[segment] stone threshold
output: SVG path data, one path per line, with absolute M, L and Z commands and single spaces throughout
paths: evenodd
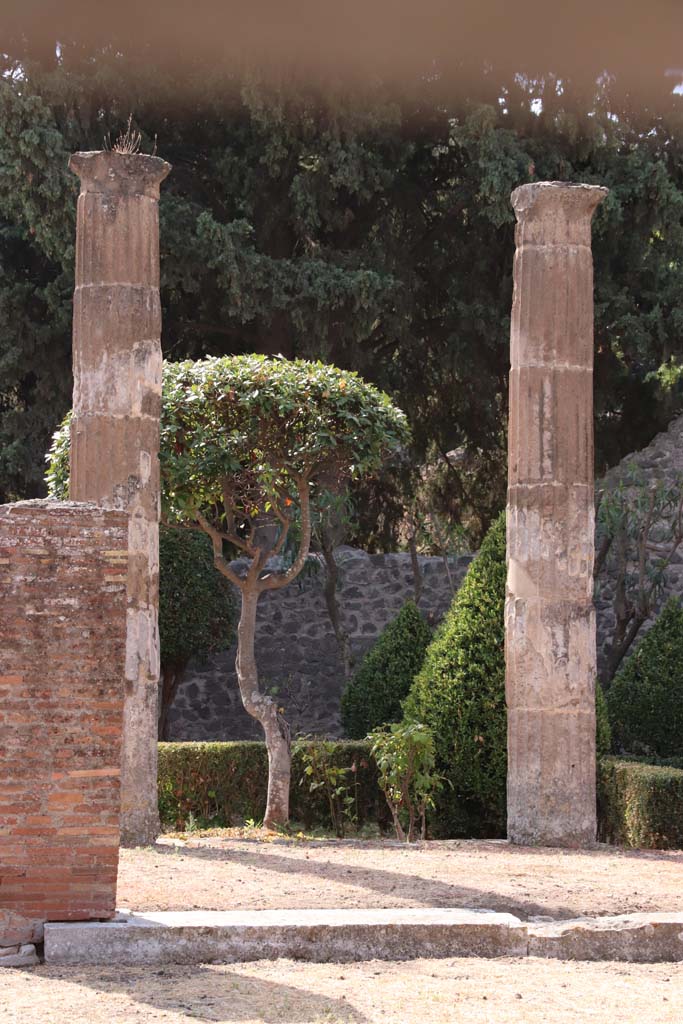
M 239 962 L 283 958 L 316 962 L 343 962 L 455 957 L 540 957 L 574 960 L 649 962 L 683 962 L 683 913 L 638 913 L 609 917 L 524 922 L 512 914 L 451 908 L 404 908 L 375 910 L 344 909 L 237 911 L 195 911 L 140 913 L 120 911 L 112 922 L 52 923 L 45 924 L 45 962 L 49 965 L 153 965 L 173 963 Z

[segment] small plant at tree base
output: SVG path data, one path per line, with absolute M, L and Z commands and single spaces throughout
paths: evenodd
M 333 760 L 338 745 L 332 741 L 318 740 L 314 742 L 312 737 L 302 737 L 295 743 L 295 751 L 299 756 L 303 765 L 303 774 L 299 785 L 307 785 L 310 793 L 322 791 L 327 799 L 332 827 L 339 838 L 344 838 L 346 825 L 355 823 L 357 819 L 355 808 L 355 801 L 348 784 L 348 777 L 354 768 L 341 766 Z
M 342 695 L 341 716 L 346 735 L 353 739 L 362 739 L 374 728 L 400 720 L 402 716 L 402 703 L 410 690 L 414 677 L 421 668 L 426 650 L 432 638 L 432 630 L 413 602 L 409 600 L 402 608 L 397 617 L 388 624 L 365 656 L 359 668 Z
M 379 784 L 384 793 L 391 812 L 397 838 L 402 841 L 413 842 L 417 838 L 416 828 L 419 821 L 421 839 L 426 839 L 426 814 L 434 805 L 434 796 L 442 785 L 442 778 L 436 773 L 434 740 L 431 731 L 420 723 L 411 722 L 407 723 L 395 723 L 388 728 L 377 730 L 368 736 L 379 772 Z

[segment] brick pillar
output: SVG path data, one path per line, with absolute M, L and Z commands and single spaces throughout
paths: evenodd
M 32 962 L 22 944 L 40 941 L 45 920 L 80 920 L 114 915 L 119 843 L 120 771 L 126 620 L 127 517 L 124 512 L 87 505 L 40 500 L 0 506 L 0 966 Z
M 507 537 L 508 571 L 506 602 L 506 694 L 508 710 L 508 836 L 515 843 L 569 846 L 582 846 L 595 841 L 595 709 L 596 641 L 593 596 L 594 522 L 593 411 L 593 280 L 590 219 L 607 189 L 555 182 L 539 182 L 518 187 L 511 196 L 517 219 L 511 345 Z
M 159 430 L 161 375 L 158 225 L 159 186 L 171 167 L 158 157 L 104 152 L 73 154 L 69 166 L 82 180 L 78 202 L 73 332 L 74 393 L 71 444 L 70 498 L 129 510 L 128 602 L 121 805 L 122 842 L 126 845 L 151 843 L 158 833 L 157 788 L 157 698 L 159 671 L 158 608 Z

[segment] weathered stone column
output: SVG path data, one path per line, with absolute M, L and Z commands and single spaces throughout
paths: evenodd
M 71 436 L 70 498 L 129 511 L 127 625 L 121 792 L 122 843 L 129 845 L 149 843 L 158 834 L 157 787 L 157 696 L 159 672 L 158 613 L 159 427 L 161 395 L 161 318 L 159 294 L 158 205 L 159 186 L 171 167 L 158 157 L 112 152 L 90 152 L 73 154 L 69 166 L 82 180 L 78 199 L 73 334 L 74 397 Z
M 508 569 L 506 604 L 506 693 L 508 712 L 508 836 L 515 843 L 570 846 L 592 844 L 596 835 L 595 752 L 595 713 L 596 643 L 593 601 L 594 524 L 593 412 L 593 282 L 590 223 L 595 208 L 608 192 L 604 188 L 555 182 L 522 185 L 511 194 L 517 219 L 511 347 L 507 537 Z

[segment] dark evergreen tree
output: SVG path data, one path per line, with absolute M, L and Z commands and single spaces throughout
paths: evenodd
M 70 332 L 76 180 L 66 169 L 70 151 L 100 147 L 118 134 L 131 112 L 149 150 L 155 146 L 174 165 L 160 203 L 164 348 L 171 359 L 253 351 L 320 358 L 357 371 L 393 395 L 410 415 L 417 461 L 429 456 L 442 466 L 434 498 L 453 519 L 471 515 L 475 543 L 499 506 L 504 487 L 505 422 L 514 220 L 508 194 L 521 182 L 545 178 L 600 182 L 612 190 L 595 218 L 594 237 L 596 276 L 596 395 L 598 470 L 645 443 L 680 405 L 683 313 L 680 254 L 683 250 L 682 100 L 664 78 L 661 96 L 646 104 L 605 73 L 590 88 L 566 75 L 524 75 L 493 67 L 459 82 L 436 63 L 400 89 L 380 76 L 362 90 L 320 79 L 304 85 L 292 71 L 278 82 L 190 56 L 172 69 L 154 53 L 113 42 L 109 47 L 71 43 L 27 47 L 7 37 L 0 78 L 0 500 L 42 492 L 42 457 L 52 429 L 69 406 Z M 380 546 L 391 543 L 403 503 L 396 476 L 365 483 L 359 538 Z M 467 468 L 448 454 L 464 448 Z

